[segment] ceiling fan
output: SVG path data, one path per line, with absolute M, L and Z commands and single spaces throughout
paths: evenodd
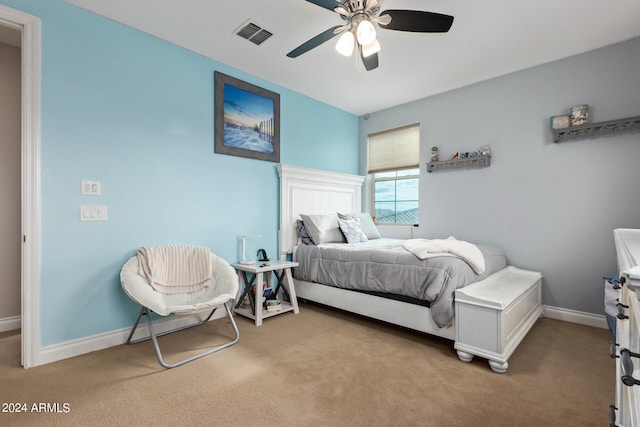
M 341 34 L 336 46 L 337 51 L 346 56 L 351 56 L 355 48 L 358 68 L 364 67 L 368 71 L 378 68 L 378 53 L 380 49 L 380 45 L 377 39 L 374 23 L 380 28 L 408 32 L 431 33 L 439 33 L 448 32 L 454 20 L 453 16 L 424 11 L 410 10 L 385 10 L 380 13 L 380 0 L 305 0 L 321 7 L 338 13 L 345 23 L 331 28 L 310 39 L 288 53 L 288 57 L 295 58 Z

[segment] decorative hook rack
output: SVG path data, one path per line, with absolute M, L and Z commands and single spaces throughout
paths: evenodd
M 491 162 L 491 155 L 483 155 L 479 156 L 466 158 L 441 161 L 432 161 L 427 163 L 427 171 L 429 172 L 453 169 L 457 169 L 480 168 L 489 167 Z
M 553 138 L 553 142 L 556 143 L 567 140 L 600 136 L 627 131 L 640 130 L 640 116 L 626 118 L 596 123 L 573 126 L 552 130 Z

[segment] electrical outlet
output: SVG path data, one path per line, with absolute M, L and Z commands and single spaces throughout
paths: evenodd
M 82 180 L 82 190 L 81 194 L 84 195 L 100 195 L 100 181 L 99 181 Z

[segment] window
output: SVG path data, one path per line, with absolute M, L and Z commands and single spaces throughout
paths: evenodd
M 368 172 L 372 175 L 373 187 L 373 206 L 377 223 L 383 223 L 418 224 L 419 154 L 419 124 L 409 126 L 375 134 L 369 135 L 369 167 Z
M 377 223 L 391 223 L 414 224 L 418 223 L 418 180 L 419 169 L 415 169 L 377 173 L 373 174 L 374 190 L 374 210 Z

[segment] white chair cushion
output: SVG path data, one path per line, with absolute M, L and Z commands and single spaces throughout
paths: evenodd
M 165 316 L 172 314 L 181 315 L 188 315 L 206 310 L 210 310 L 232 299 L 236 298 L 238 290 L 238 278 L 233 268 L 223 259 L 211 253 L 212 280 L 208 287 L 193 293 L 175 294 L 168 295 L 157 292 L 152 288 L 147 279 L 140 275 L 137 256 L 133 256 L 126 262 L 121 271 L 121 284 L 126 294 L 134 301 L 160 315 Z

